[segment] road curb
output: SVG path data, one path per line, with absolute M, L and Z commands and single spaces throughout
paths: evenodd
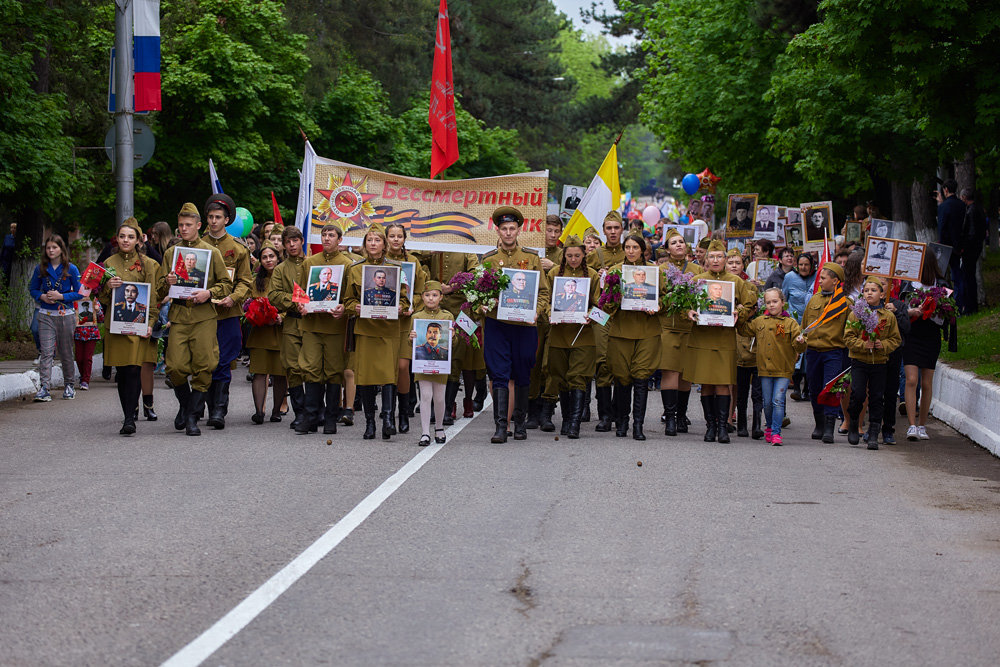
M 933 398 L 931 404 L 931 414 L 988 450 L 996 456 L 1000 456 L 1000 394 L 1000 386 L 983 380 L 971 373 L 953 368 L 939 360 L 936 367 L 933 382 Z
M 8 401 L 34 395 L 40 387 L 40 377 L 36 368 L 25 372 L 17 373 L 9 373 L 0 375 L 0 402 Z M 61 366 L 54 362 L 51 375 L 51 387 L 61 388 L 64 384 Z M 103 364 L 103 354 L 96 354 L 93 358 L 93 367 L 99 370 Z

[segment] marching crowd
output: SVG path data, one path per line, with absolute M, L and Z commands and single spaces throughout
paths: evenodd
M 404 226 L 371 224 L 356 252 L 344 247 L 341 227 L 330 224 L 321 229 L 322 250 L 308 256 L 300 229 L 266 223 L 247 239 L 233 238 L 225 229 L 237 214 L 232 198 L 219 193 L 209 198 L 202 212 L 188 202 L 178 213 L 175 238 L 164 222 L 145 234 L 133 217 L 122 224 L 100 259 L 110 277 L 92 292 L 102 312 L 83 322 L 72 305 L 82 299 L 81 276 L 60 236 L 48 237 L 29 289 L 38 306 L 41 387 L 35 400 L 50 401 L 51 365 L 58 353 L 66 380 L 63 399 L 89 387 L 93 347 L 103 335 L 105 367 L 113 367 L 123 414 L 121 435 L 135 434 L 140 406 L 149 422 L 157 419 L 153 404 L 154 369 L 162 346 L 167 380 L 179 404 L 173 427 L 191 436 L 201 435 L 200 420 L 213 429 L 225 428 L 233 372 L 243 351 L 248 352 L 256 424 L 282 421 L 287 400 L 296 434 L 335 433 L 363 413 L 365 440 L 408 433 L 416 409 L 420 416 L 420 445 L 444 439 L 444 427 L 482 410 L 489 390 L 493 399 L 494 443 L 526 439 L 528 430 L 554 431 L 557 407 L 563 436 L 578 439 L 596 398 L 596 432 L 645 440 L 649 392 L 660 391 L 664 436 L 689 432 L 689 401 L 694 387 L 700 396 L 707 441 L 730 442 L 730 433 L 783 445 L 786 395 L 812 403 L 815 439 L 831 444 L 839 432 L 853 445 L 895 444 L 895 410 L 907 414 L 909 439 L 925 439 L 933 374 L 945 324 L 922 316 L 906 292 L 945 284 L 934 261 L 926 261 L 919 283 L 897 284 L 862 273 L 863 249 L 839 248 L 833 260 L 817 267 L 817 256 L 759 240 L 747 244 L 746 255 L 728 247 L 719 231 L 692 247 L 673 229 L 654 245 L 640 227 L 628 229 L 618 211 L 608 212 L 601 232 L 559 240 L 563 228 L 557 216 L 548 216 L 543 253 L 520 246 L 518 238 L 525 219 L 517 208 L 501 207 L 492 214 L 498 248 L 480 257 L 466 252 L 408 252 Z M 627 310 L 612 299 L 602 299 L 610 275 L 624 267 L 644 267 L 642 278 L 664 290 L 670 275 L 730 283 L 735 326 L 700 325 L 697 311 L 671 311 L 658 301 L 643 310 Z M 467 298 L 454 279 L 483 265 L 539 272 L 534 321 L 505 321 L 492 310 L 462 311 Z M 411 353 L 415 319 L 455 320 L 465 312 L 478 326 L 472 335 L 452 337 L 451 375 L 411 374 Z M 361 317 L 364 266 L 395 266 L 412 261 L 418 270 L 398 296 L 398 320 Z M 556 277 L 589 278 L 588 308 L 600 304 L 609 317 L 605 325 L 590 319 L 586 325 L 550 323 L 551 288 Z M 104 315 L 132 304 L 115 303 L 116 289 L 132 284 L 151 284 L 146 335 L 109 334 L 100 324 Z M 297 292 L 307 285 L 310 266 L 344 266 L 339 306 L 323 312 L 310 312 Z M 203 282 L 185 298 L 169 297 L 190 248 L 210 251 Z M 268 325 L 246 323 L 246 304 L 265 298 L 277 314 Z M 755 259 L 774 259 L 777 265 L 772 275 L 751 281 L 744 266 Z M 849 367 L 850 390 L 830 400 L 831 386 Z M 268 386 L 272 391 L 270 417 L 265 410 Z

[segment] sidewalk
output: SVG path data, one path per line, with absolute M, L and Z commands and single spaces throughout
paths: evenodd
M 39 389 L 39 380 L 38 367 L 30 360 L 11 360 L 9 361 L 0 361 L 0 402 L 12 400 L 34 395 Z M 61 366 L 56 358 L 53 364 L 51 379 L 51 387 L 60 388 L 64 385 Z M 93 367 L 99 376 L 101 367 L 103 363 L 103 354 L 95 354 L 93 358 Z

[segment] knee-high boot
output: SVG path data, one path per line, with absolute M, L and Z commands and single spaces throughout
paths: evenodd
M 730 404 L 730 397 L 716 394 L 714 398 L 717 418 L 718 432 L 717 439 L 719 443 L 730 443 L 730 438 L 729 433 L 725 425 L 728 421 L 728 417 Z
M 714 400 L 716 396 L 706 396 L 702 395 L 701 401 L 707 428 L 704 438 L 704 442 L 715 442 L 717 435 L 716 414 Z M 723 424 L 722 430 L 726 430 Z
M 678 403 L 678 391 L 669 389 L 660 391 L 663 398 L 665 418 L 665 426 L 664 433 L 668 436 L 676 436 L 678 431 L 678 421 L 677 417 Z
M 578 439 L 580 426 L 587 395 L 585 391 L 577 389 L 568 392 L 569 415 L 568 414 L 567 434 L 570 439 Z
M 509 390 L 507 384 L 496 384 L 493 388 L 493 411 L 494 421 L 496 428 L 495 433 L 491 438 L 491 443 L 496 444 L 507 443 L 507 411 L 509 399 Z
M 648 380 L 633 380 L 633 404 L 632 408 L 633 422 L 632 426 L 633 430 L 633 439 L 642 441 L 646 440 L 643 430 L 648 396 L 648 390 L 649 384 Z
M 373 385 L 366 385 L 362 386 L 357 386 L 357 394 L 361 401 L 366 423 L 366 428 L 363 435 L 363 439 L 370 440 L 375 438 L 376 430 L 376 395 L 377 387 Z
M 297 434 L 302 435 L 317 432 L 319 423 L 323 415 L 323 405 L 325 389 L 324 385 L 320 383 L 308 382 L 304 384 L 304 414 L 295 430 Z
M 614 406 L 612 395 L 612 387 L 608 386 L 607 387 L 597 386 L 596 389 L 598 413 L 599 422 L 595 427 L 595 432 L 610 432 L 612 428 L 612 422 Z
M 529 386 L 525 385 L 521 386 L 515 385 L 514 390 L 514 408 L 512 416 L 513 422 L 513 436 L 514 440 L 526 440 L 527 436 L 526 425 L 526 420 L 529 407 Z
M 174 420 L 174 428 L 179 431 L 185 429 L 187 421 L 187 414 L 190 403 L 190 395 L 191 391 L 189 385 L 185 380 L 184 384 L 174 385 L 174 392 L 178 402 L 179 408 L 178 412 Z
M 617 437 L 626 437 L 628 434 L 628 420 L 630 412 L 631 394 L 631 388 L 625 385 L 619 384 L 616 380 L 614 390 L 614 396 L 613 401 L 616 408 L 615 415 Z
M 340 417 L 341 385 L 332 383 L 325 385 L 325 400 L 324 423 L 323 434 L 337 434 L 337 424 Z
M 381 386 L 381 407 L 382 431 L 381 435 L 383 440 L 387 440 L 397 432 L 392 417 L 395 405 L 396 386 L 392 384 L 387 384 Z
M 677 427 L 676 429 L 678 433 L 688 433 L 689 421 L 687 414 L 691 390 L 684 391 L 678 390 L 677 411 Z

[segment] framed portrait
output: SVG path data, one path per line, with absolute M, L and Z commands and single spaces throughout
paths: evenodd
M 822 252 L 825 240 L 834 240 L 832 201 L 804 203 L 800 205 L 802 210 L 802 226 L 805 238 L 803 247 L 805 251 L 818 251 Z
M 727 237 L 726 243 L 727 247 L 727 251 L 734 249 L 738 250 L 742 255 L 745 250 L 748 239 L 736 238 L 738 239 L 728 239 Z
M 714 198 L 710 200 L 702 200 L 701 213 L 700 219 L 711 225 L 714 221 L 714 209 L 715 203 Z
M 901 280 L 919 282 L 924 262 L 926 261 L 926 244 L 917 242 L 899 241 L 896 245 L 896 252 L 892 269 L 892 277 Z
M 452 321 L 448 320 L 426 319 L 413 319 L 412 322 L 416 336 L 413 341 L 412 358 L 412 371 L 416 374 L 449 375 L 451 371 L 452 347 Z
M 623 265 L 622 270 L 622 298 L 620 309 L 624 311 L 642 311 L 647 312 L 659 310 L 658 296 L 658 279 L 659 269 L 655 266 L 635 266 Z
M 342 289 L 344 269 L 344 265 L 318 265 L 309 267 L 306 291 L 309 301 L 305 305 L 306 313 L 331 312 L 340 304 Z
M 749 263 L 746 268 L 746 272 L 751 280 L 755 280 L 763 282 L 767 280 L 778 265 L 776 261 L 768 259 L 759 259 Z
M 175 246 L 175 253 L 173 261 L 173 272 L 177 277 L 177 282 L 168 289 L 168 297 L 186 299 L 191 297 L 195 291 L 207 289 L 209 272 L 212 250 L 201 248 L 188 248 L 181 246 Z
M 787 220 L 787 206 L 777 206 L 777 214 L 778 220 Z
M 503 274 L 510 277 L 510 282 L 507 288 L 500 293 L 497 309 L 497 319 L 504 321 L 534 323 L 537 318 L 537 302 L 540 276 L 538 271 L 522 269 L 502 268 Z
M 861 229 L 861 222 L 846 222 L 843 231 L 844 233 L 845 243 L 860 243 L 862 230 Z
M 76 326 L 94 326 L 98 323 L 99 311 L 100 306 L 96 298 L 84 298 L 75 302 L 76 318 Z
M 928 244 L 929 253 L 933 256 L 937 266 L 938 272 L 941 276 L 949 276 L 950 257 L 952 253 L 952 246 L 932 242 Z
M 363 265 L 361 292 L 361 310 L 360 317 L 367 319 L 398 319 L 399 294 L 400 286 L 400 267 L 389 265 Z
M 416 264 L 413 262 L 403 261 L 399 263 L 401 270 L 400 278 L 401 284 L 401 289 L 409 301 L 412 308 L 413 298 L 413 287 L 415 283 Z
M 786 220 L 779 216 L 777 223 L 777 233 L 774 242 L 775 248 L 781 248 L 787 246 L 785 232 Z
M 870 236 L 882 238 L 895 238 L 894 230 L 895 226 L 895 222 L 888 220 L 876 219 L 872 219 L 869 231 Z
M 765 239 L 773 241 L 777 239 L 778 215 L 778 207 L 775 205 L 759 205 L 756 210 L 756 214 L 754 220 L 754 229 L 753 238 L 758 239 Z
M 785 207 L 785 211 L 786 225 L 790 225 L 801 224 L 802 220 L 802 212 L 801 208 L 795 207 Z
M 735 305 L 734 295 L 735 287 L 734 283 L 727 281 L 707 280 L 704 288 L 709 299 L 709 304 L 698 313 L 698 324 L 709 326 L 724 326 L 731 327 L 735 326 Z
M 870 236 L 867 241 L 863 273 L 888 278 L 892 277 L 893 260 L 895 256 L 896 242 L 891 239 Z
M 112 292 L 111 309 L 111 316 L 109 330 L 111 334 L 134 335 L 144 336 L 148 333 L 149 321 L 149 310 L 151 287 L 149 283 L 126 282 Z
M 561 276 L 556 276 L 554 280 L 550 318 L 550 324 L 562 324 L 567 323 L 586 324 L 589 307 L 590 279 Z
M 566 220 L 570 218 L 579 205 L 587 187 L 572 185 L 564 185 L 562 189 L 562 196 L 560 200 L 560 217 Z
M 803 241 L 801 225 L 800 223 L 794 224 L 789 223 L 785 225 L 785 243 L 787 247 L 791 247 L 797 252 L 801 252 L 803 248 Z
M 726 238 L 750 238 L 754 232 L 754 220 L 757 207 L 758 196 L 755 192 L 751 194 L 730 194 L 727 203 L 726 226 Z
M 665 224 L 663 228 L 664 243 L 667 232 L 672 229 L 681 234 L 686 242 L 693 248 L 697 245 L 701 238 L 703 228 L 701 224 Z

